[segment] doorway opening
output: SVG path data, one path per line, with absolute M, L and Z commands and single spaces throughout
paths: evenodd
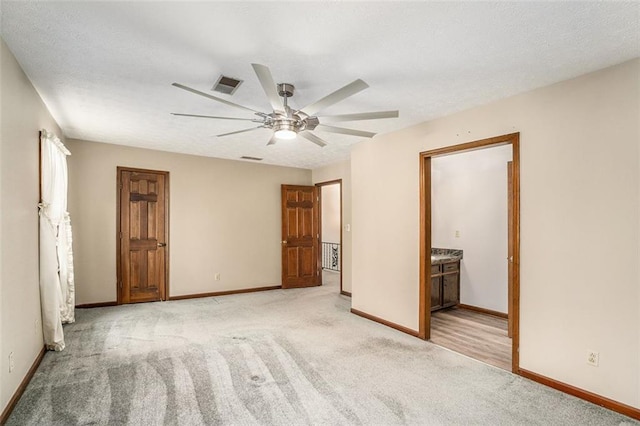
M 320 258 L 322 270 L 322 285 L 334 287 L 338 293 L 344 294 L 342 287 L 342 179 L 317 183 L 320 205 Z
M 495 366 L 514 372 L 518 372 L 519 320 L 519 134 L 515 133 L 420 153 L 420 201 L 421 207 L 420 244 L 420 301 L 419 336 L 439 345 Z

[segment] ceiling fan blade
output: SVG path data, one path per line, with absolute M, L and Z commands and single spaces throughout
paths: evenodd
M 282 101 L 278 93 L 277 87 L 274 81 L 271 73 L 268 67 L 264 65 L 258 64 L 251 64 L 269 101 L 273 110 L 276 111 L 284 111 L 284 106 Z
M 399 115 L 399 111 L 396 110 L 392 111 L 387 111 L 369 112 L 363 113 L 345 114 L 337 115 L 321 116 L 323 115 L 318 116 L 324 122 L 337 122 L 348 121 L 369 120 L 378 119 L 393 118 L 397 118 Z
M 269 141 L 268 140 L 267 146 L 271 145 L 275 145 L 277 141 L 277 139 L 274 134 L 274 137 L 273 135 Z
M 256 121 L 255 119 L 247 118 L 225 117 L 220 116 L 198 115 L 192 114 L 174 113 L 170 113 L 173 115 L 177 116 L 192 117 L 203 118 L 220 119 L 231 120 L 252 121 Z
M 359 136 L 371 138 L 377 134 L 370 132 L 353 129 L 350 129 L 338 127 L 324 125 L 320 124 L 316 129 L 321 130 L 328 132 L 355 136 Z
M 257 127 L 251 128 L 227 133 L 216 135 L 217 137 L 221 137 L 230 135 L 242 133 L 252 131 L 263 128 L 263 126 L 259 126 Z
M 321 147 L 323 147 L 327 145 L 327 144 L 324 140 L 317 136 L 312 133 L 306 131 L 298 134 L 298 135 L 303 137 L 317 145 Z
M 174 82 L 172 85 L 179 88 L 193 93 L 216 101 L 227 105 L 246 110 L 256 113 L 261 114 L 261 112 L 229 101 L 197 90 Z
M 369 87 L 363 80 L 358 79 L 319 100 L 301 109 L 301 111 L 310 116 L 314 115 L 316 113 L 357 93 Z

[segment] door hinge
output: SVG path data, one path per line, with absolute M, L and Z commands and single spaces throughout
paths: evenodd
M 120 239 L 122 239 L 122 232 L 120 232 L 119 235 Z
M 119 281 L 119 287 L 122 288 L 123 286 L 122 285 L 122 281 Z

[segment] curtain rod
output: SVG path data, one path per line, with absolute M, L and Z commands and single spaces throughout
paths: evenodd
M 71 153 L 66 147 L 60 139 L 53 133 L 49 132 L 45 129 L 41 129 L 41 136 L 52 141 L 64 154 L 68 156 L 72 154 Z

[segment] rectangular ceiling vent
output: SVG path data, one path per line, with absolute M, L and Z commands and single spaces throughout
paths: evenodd
M 221 75 L 213 86 L 212 90 L 229 95 L 233 95 L 238 88 L 241 84 L 242 80 L 235 79 L 227 76 Z
M 264 159 L 262 158 L 255 157 L 249 156 L 242 156 L 241 159 L 257 161 L 261 161 Z

